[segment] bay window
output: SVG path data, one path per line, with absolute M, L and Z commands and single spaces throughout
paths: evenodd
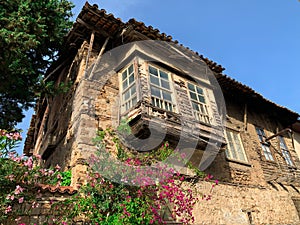
M 136 80 L 134 72 L 134 67 L 132 63 L 131 65 L 124 69 L 121 73 L 121 90 L 122 88 L 121 95 L 121 111 L 122 113 L 125 112 L 131 108 L 137 103 L 136 84 L 135 80 Z
M 168 111 L 174 111 L 174 107 L 173 105 L 174 99 L 171 87 L 170 76 L 167 72 L 151 65 L 148 66 L 149 72 L 150 87 L 151 97 L 151 101 L 153 106 L 161 108 Z
M 192 105 L 192 111 L 194 116 L 197 120 L 205 123 L 210 124 L 210 119 L 209 115 L 208 106 L 206 102 L 205 94 L 204 93 L 204 89 L 198 86 L 191 83 L 187 83 L 190 100 Z

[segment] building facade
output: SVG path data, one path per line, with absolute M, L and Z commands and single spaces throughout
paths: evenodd
M 300 180 L 299 115 L 266 99 L 255 91 L 223 74 L 224 67 L 180 45 L 169 36 L 132 19 L 125 23 L 93 5 L 86 3 L 65 40 L 66 48 L 61 52 L 59 61 L 50 68 L 46 79 L 57 83 L 72 81 L 73 85 L 68 92 L 50 96 L 44 94 L 37 104 L 27 137 L 24 151 L 25 155 L 41 154 L 44 167 L 59 165 L 63 168 L 72 170 L 73 184 L 81 183 L 86 166 L 86 160 L 96 150 L 92 140 L 98 130 L 109 128 L 116 129 L 125 117 L 132 129 L 129 147 L 142 154 L 161 145 L 164 141 L 184 152 L 193 164 L 218 179 L 220 183 L 214 190 L 212 201 L 197 204 L 195 210 L 195 224 L 300 224 Z M 205 182 L 199 182 L 196 187 L 205 192 L 208 187 Z M 107 147 L 114 149 L 111 142 Z

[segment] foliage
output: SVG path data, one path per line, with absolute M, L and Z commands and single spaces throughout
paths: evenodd
M 26 202 L 30 208 L 34 208 L 38 207 L 38 202 L 37 200 L 40 196 L 40 192 L 37 184 L 55 184 L 59 185 L 61 182 L 68 182 L 70 176 L 67 171 L 63 176 L 59 171 L 60 167 L 45 169 L 36 166 L 38 160 L 40 160 L 40 156 L 26 157 L 17 155 L 13 150 L 21 139 L 20 133 L 17 131 L 8 131 L 0 129 L 0 182 L 1 186 L 0 191 L 0 223 L 9 219 L 17 218 L 19 214 L 18 205 L 24 204 Z M 62 179 L 64 175 L 66 178 Z
M 20 134 L 21 130 L 17 130 L 9 132 L 5 130 L 0 129 L 0 158 L 8 157 L 9 155 L 17 145 L 20 140 L 22 140 L 22 138 Z
M 62 47 L 63 38 L 67 33 L 72 23 L 70 19 L 72 15 L 71 11 L 73 4 L 67 0 L 54 0 L 48 1 L 38 0 L 34 1 L 30 0 L 16 0 L 12 1 L 1 1 L 0 8 L 0 81 L 1 84 L 0 89 L 0 127 L 8 129 L 12 127 L 23 118 L 22 110 L 32 106 L 35 100 L 35 87 L 40 81 L 49 65 L 57 59 L 58 52 Z
M 94 140 L 98 150 L 96 155 L 92 155 L 89 165 L 89 170 L 87 174 L 87 183 L 80 188 L 78 195 L 64 202 L 58 207 L 64 211 L 68 211 L 70 215 L 63 215 L 60 221 L 70 221 L 78 216 L 82 216 L 88 221 L 93 224 L 101 224 L 105 225 L 120 224 L 160 224 L 164 223 L 163 213 L 166 209 L 170 209 L 169 219 L 175 220 L 179 219 L 184 225 L 194 221 L 193 212 L 193 208 L 197 201 L 199 196 L 208 201 L 211 197 L 211 193 L 204 195 L 196 190 L 191 183 L 186 180 L 185 176 L 177 172 L 173 168 L 160 164 L 155 164 L 155 168 L 147 166 L 150 162 L 145 159 L 151 157 L 153 162 L 164 159 L 174 152 L 167 143 L 153 153 L 148 153 L 144 156 L 134 155 L 123 148 L 121 143 L 118 139 L 115 132 L 109 130 L 99 131 L 97 136 Z M 116 155 L 117 159 L 111 156 L 111 153 L 107 144 L 109 140 L 113 140 L 113 142 L 118 144 Z M 207 175 L 204 179 L 208 181 L 213 177 Z M 120 150 L 124 153 L 120 158 L 119 154 Z M 211 185 L 213 188 L 216 183 Z
M 52 181 L 49 182 L 49 184 L 54 185 L 60 184 L 58 185 L 63 186 L 70 186 L 71 184 L 71 177 L 72 175 L 70 170 L 66 170 L 68 171 L 55 171 L 54 175 L 53 173 L 53 177 Z

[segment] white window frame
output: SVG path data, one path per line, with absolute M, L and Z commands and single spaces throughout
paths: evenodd
M 256 132 L 258 136 L 259 141 L 260 141 L 264 156 L 267 159 L 265 160 L 271 161 L 275 161 L 274 157 L 271 150 L 270 151 L 270 146 L 271 146 L 270 142 L 265 142 L 265 140 L 267 137 L 263 128 L 259 127 L 256 127 Z
M 190 100 L 190 104 L 192 108 L 192 112 L 195 119 L 199 121 L 207 124 L 211 124 L 210 108 L 208 102 L 207 94 L 206 93 L 206 89 L 196 84 L 187 81 L 186 83 L 187 87 L 188 95 Z M 193 90 L 192 91 L 191 86 L 193 86 Z
M 154 107 L 157 107 L 167 111 L 174 112 L 176 112 L 175 103 L 174 105 L 175 99 L 173 85 L 173 81 L 170 73 L 166 70 L 152 64 L 147 64 L 147 66 L 149 77 L 149 86 L 150 90 L 151 102 Z M 151 67 L 154 71 L 152 73 L 151 71 Z M 157 71 L 157 74 L 154 73 L 155 70 Z M 167 75 L 167 80 L 166 78 Z
M 122 114 L 130 110 L 137 102 L 137 87 L 136 83 L 137 79 L 135 71 L 135 66 L 133 62 L 132 62 L 121 70 L 119 73 L 119 77 L 120 87 L 121 91 L 120 92 L 121 112 Z M 131 80 L 132 78 L 130 77 L 133 77 L 133 81 Z M 131 70 L 130 68 L 132 68 L 132 72 Z M 126 82 L 126 86 L 124 85 Z
M 241 134 L 237 131 L 230 129 L 227 128 L 225 131 L 225 137 L 227 142 L 226 151 L 225 149 L 226 157 L 229 159 L 237 161 L 244 162 L 248 163 L 247 155 L 246 155 L 245 151 L 240 135 Z
M 286 163 L 290 166 L 294 166 L 294 164 L 291 157 L 289 150 L 287 147 L 286 143 L 283 136 L 278 136 L 280 149 L 281 149 L 281 152 L 284 158 Z

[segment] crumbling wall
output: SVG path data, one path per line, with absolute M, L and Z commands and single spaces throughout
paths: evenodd
M 56 190 L 52 191 L 47 190 L 40 193 L 35 193 L 40 196 L 38 196 L 35 202 L 34 206 L 25 202 L 21 204 L 17 203 L 11 208 L 15 211 L 18 212 L 19 216 L 16 220 L 11 218 L 7 218 L 5 222 L 1 223 L 1 225 L 6 225 L 27 224 L 25 225 L 34 224 L 38 225 L 47 224 L 54 224 L 56 220 L 60 217 L 60 212 L 64 213 L 62 208 L 55 208 L 58 207 L 62 207 L 62 205 L 56 205 L 57 203 L 62 202 L 72 197 L 75 192 L 72 187 L 65 187 L 58 190 L 53 187 L 50 187 Z M 81 225 L 85 223 L 81 218 L 74 218 L 73 223 L 71 224 L 77 225 Z M 70 188 L 69 193 L 65 190 Z M 67 207 L 67 205 L 64 206 Z
M 291 188 L 285 189 L 278 185 L 275 185 L 277 189 L 270 187 L 263 187 L 246 185 L 235 185 L 223 183 L 216 186 L 213 190 L 212 195 L 212 199 L 208 201 L 202 200 L 197 204 L 194 210 L 195 216 L 195 224 L 207 224 L 238 225 L 261 224 L 287 224 L 296 225 L 300 223 L 299 215 L 292 199 L 293 194 L 299 194 Z M 203 182 L 198 184 L 198 187 L 201 192 L 205 193 L 209 192 L 210 184 Z

